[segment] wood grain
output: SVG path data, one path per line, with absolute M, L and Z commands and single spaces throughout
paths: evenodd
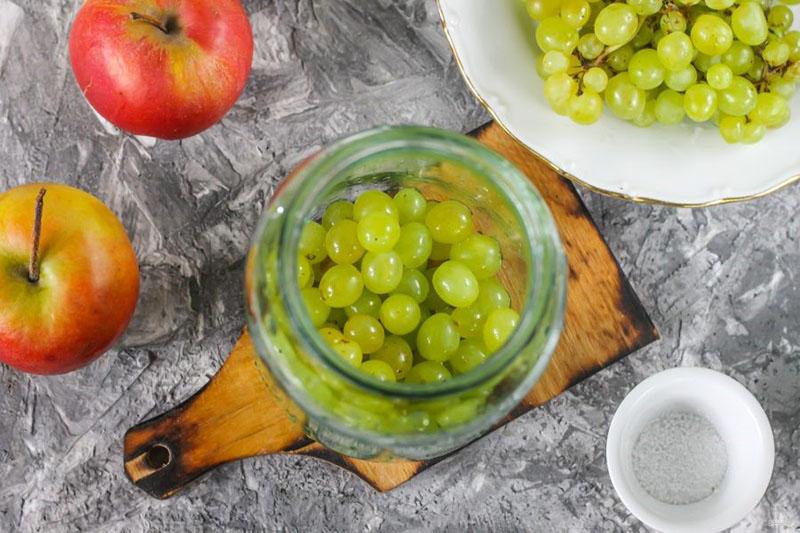
M 381 462 L 360 460 L 340 455 L 304 437 L 301 413 L 287 414 L 293 407 L 281 404 L 269 390 L 276 386 L 255 352 L 249 336 L 245 331 L 220 371 L 205 388 L 177 408 L 129 430 L 124 441 L 125 471 L 131 481 L 154 497 L 167 498 L 216 465 L 248 457 L 273 453 L 295 453 L 326 460 L 354 472 L 380 491 L 391 490 L 439 460 Z M 473 133 L 478 140 L 510 160 L 531 179 L 549 205 L 560 231 L 569 264 L 569 279 L 564 331 L 549 366 L 537 384 L 503 424 L 548 401 L 575 384 L 635 350 L 656 340 L 658 333 L 628 282 L 573 186 L 493 123 Z

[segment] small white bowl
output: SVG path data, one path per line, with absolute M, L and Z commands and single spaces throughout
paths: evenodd
M 665 532 L 715 532 L 729 528 L 744 518 L 761 500 L 770 481 L 774 463 L 774 440 L 770 424 L 763 409 L 751 393 L 735 380 L 721 373 L 703 368 L 682 367 L 666 370 L 644 380 L 629 393 L 620 405 L 610 425 L 606 453 L 608 469 L 614 487 L 623 503 L 633 515 L 649 527 Z M 646 425 L 663 414 L 674 410 L 691 411 L 707 418 L 715 428 L 727 447 L 728 469 L 721 486 L 712 496 L 690 505 L 671 505 L 656 500 L 643 489 L 634 474 L 632 463 L 632 451 L 639 435 Z

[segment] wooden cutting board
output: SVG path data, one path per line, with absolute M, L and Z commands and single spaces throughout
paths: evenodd
M 304 436 L 302 421 L 288 415 L 286 410 L 267 389 L 276 385 L 254 350 L 249 336 L 245 331 L 218 374 L 201 390 L 175 409 L 129 429 L 124 440 L 124 463 L 126 474 L 133 483 L 154 497 L 167 498 L 204 473 L 223 463 L 259 455 L 278 453 L 292 453 L 324 459 L 353 472 L 381 491 L 391 490 L 440 460 L 416 461 L 372 462 L 341 456 Z M 569 279 L 564 331 L 549 366 L 538 383 L 501 425 L 552 399 L 570 387 L 630 353 L 658 339 L 658 333 L 628 282 L 573 186 L 493 122 L 472 134 L 482 143 L 498 152 L 515 164 L 531 179 L 547 202 L 559 228 L 569 264 Z

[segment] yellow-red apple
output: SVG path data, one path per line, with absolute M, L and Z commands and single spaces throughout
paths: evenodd
M 115 215 L 97 198 L 78 189 L 58 184 L 33 184 L 15 188 L 0 194 L 0 361 L 25 372 L 40 374 L 55 374 L 69 372 L 93 361 L 109 348 L 125 329 L 135 309 L 139 291 L 139 273 L 135 254 L 124 228 Z
M 86 0 L 76 16 L 69 37 L 70 60 L 78 85 L 94 109 L 113 124 L 130 133 L 169 139 L 184 138 L 203 131 L 221 119 L 233 105 L 243 90 L 251 67 L 253 48 L 251 25 L 239 0 Z

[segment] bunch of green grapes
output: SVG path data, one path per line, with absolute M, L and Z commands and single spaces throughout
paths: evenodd
M 772 0 L 630 0 L 612 2 L 601 0 L 525 0 L 528 13 L 538 23 L 534 37 L 542 53 L 537 62 L 537 73 L 544 79 L 544 96 L 554 110 L 580 124 L 592 124 L 600 118 L 605 103 L 616 116 L 642 127 L 658 122 L 667 125 L 680 123 L 686 117 L 695 122 L 713 121 L 728 143 L 753 143 L 763 138 L 767 129 L 783 126 L 790 118 L 789 100 L 800 77 L 800 32 L 791 30 L 793 12 L 783 3 L 794 4 L 800 0 L 787 0 L 773 4 Z
M 436 383 L 471 370 L 499 349 L 518 325 L 519 316 L 510 306 L 509 294 L 497 278 L 502 262 L 500 246 L 495 239 L 474 231 L 471 211 L 457 200 L 429 201 L 416 189 L 405 188 L 392 197 L 381 191 L 371 190 L 362 193 L 353 203 L 341 200 L 328 205 L 320 222 L 308 221 L 299 242 L 298 281 L 309 316 L 323 338 L 345 360 L 381 381 L 417 383 Z

